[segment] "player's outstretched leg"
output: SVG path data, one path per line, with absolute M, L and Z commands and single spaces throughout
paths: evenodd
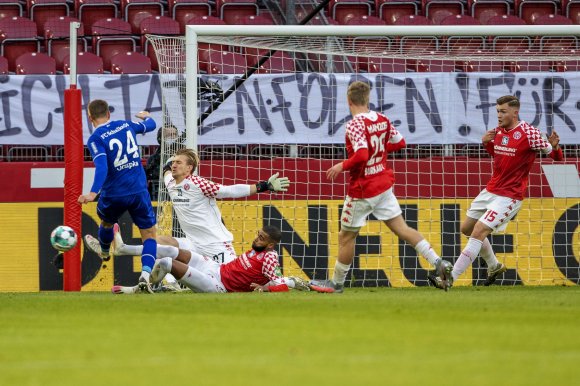
M 436 272 L 437 276 L 441 279 L 445 291 L 448 291 L 452 287 L 453 283 L 453 277 L 452 275 L 453 265 L 449 262 L 440 258 L 437 262 L 435 268 L 436 266 Z
M 484 281 L 484 286 L 489 286 L 495 282 L 498 276 L 506 271 L 507 271 L 507 267 L 503 264 L 499 262 L 497 264 L 492 267 L 488 267 L 487 272 L 487 278 L 485 282 Z
M 104 261 L 108 261 L 110 258 L 110 251 L 106 251 L 106 252 L 102 250 L 99 240 L 89 234 L 88 234 L 84 236 L 84 241 L 87 248 L 96 254 Z
M 162 259 L 157 259 L 154 264 L 151 273 L 150 280 L 151 284 L 156 284 L 161 282 L 167 273 L 168 274 L 171 270 L 172 262 L 171 258 L 164 258 Z
M 287 278 L 288 280 L 293 282 L 294 286 L 293 288 L 294 290 L 305 291 L 310 291 L 310 287 L 309 283 L 305 280 L 299 277 L 295 277 L 293 276 Z
M 311 280 L 309 283 L 310 290 L 323 293 L 342 293 L 344 290 L 344 284 L 336 283 L 330 279 L 325 280 Z

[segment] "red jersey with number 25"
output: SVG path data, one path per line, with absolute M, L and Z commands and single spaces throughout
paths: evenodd
M 401 136 L 385 115 L 374 111 L 355 115 L 346 125 L 346 147 L 348 158 L 352 157 L 357 150 L 367 147 L 369 154 L 368 162 L 359 167 L 355 167 L 350 170 L 350 177 L 348 195 L 353 198 L 369 198 L 374 197 L 388 190 L 394 184 L 394 173 L 387 165 L 387 142 L 392 139 L 400 140 Z
M 228 263 L 221 265 L 220 270 L 221 279 L 222 283 L 228 292 L 250 292 L 254 290 L 249 285 L 255 283 L 260 285 L 264 285 L 270 282 L 277 284 L 285 284 L 285 280 L 280 273 L 280 268 L 278 260 L 278 255 L 276 251 L 267 251 L 257 252 L 251 249 L 232 261 Z
M 493 174 L 486 188 L 488 191 L 497 195 L 512 198 L 518 200 L 523 200 L 528 183 L 529 173 L 535 160 L 537 152 L 549 153 L 552 148 L 551 144 L 544 138 L 538 129 L 523 121 L 521 121 L 516 127 L 508 131 L 500 127 L 495 128 L 496 134 L 494 138 L 486 147 L 493 157 Z

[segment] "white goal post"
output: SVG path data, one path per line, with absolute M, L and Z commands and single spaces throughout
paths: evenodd
M 491 174 L 491 159 L 479 144 L 485 131 L 496 126 L 495 100 L 504 94 L 517 94 L 522 102 L 521 117 L 546 132 L 558 130 L 567 158 L 560 164 L 539 156 L 530 175 L 528 194 L 521 211 L 504 233 L 491 236 L 498 258 L 510 268 L 497 283 L 506 285 L 523 284 L 539 285 L 580 283 L 580 186 L 578 153 L 580 112 L 580 25 L 518 26 L 256 26 L 187 25 L 185 37 L 147 36 L 159 60 L 165 122 L 178 128 L 185 146 L 197 149 L 202 157 L 199 174 L 221 184 L 253 183 L 278 171 L 294 182 L 289 194 L 266 194 L 220 203 L 225 225 L 233 232 L 238 254 L 250 246 L 256 230 L 267 222 L 282 228 L 283 236 L 280 251 L 284 274 L 318 279 L 331 275 L 338 250 L 339 217 L 348 177 L 344 176 L 334 183 L 325 180 L 324 171 L 344 158 L 344 124 L 349 118 L 345 92 L 349 82 L 358 79 L 372 83 L 371 107 L 388 115 L 409 143 L 408 148 L 389 156 L 396 178 L 394 189 L 410 226 L 416 227 L 444 258 L 454 262 L 466 241 L 458 229 L 471 200 L 486 184 Z M 371 287 L 427 285 L 426 275 L 431 268 L 410 246 L 397 239 L 384 224 L 371 218 L 358 237 L 355 261 L 346 285 Z M 478 260 L 457 285 L 481 285 L 485 277 L 485 266 Z M 167 222 L 168 210 L 160 210 L 160 228 L 178 235 L 176 221 Z M 159 209 L 172 207 L 162 186 L 159 197 Z M 163 145 L 162 157 L 167 158 L 177 147 Z

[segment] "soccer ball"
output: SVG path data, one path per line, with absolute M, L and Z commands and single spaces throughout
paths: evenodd
M 73 229 L 67 226 L 62 225 L 57 227 L 52 231 L 50 240 L 53 247 L 60 252 L 64 252 L 68 251 L 74 247 L 77 243 L 77 236 Z

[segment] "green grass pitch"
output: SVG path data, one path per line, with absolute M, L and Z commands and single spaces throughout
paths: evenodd
M 429 288 L 392 289 L 351 289 L 340 295 L 295 292 L 276 294 L 169 294 L 116 296 L 108 293 L 76 293 L 0 294 L 0 385 L 295 385 L 565 385 L 577 384 L 580 359 L 580 287 L 458 287 L 447 293 Z

